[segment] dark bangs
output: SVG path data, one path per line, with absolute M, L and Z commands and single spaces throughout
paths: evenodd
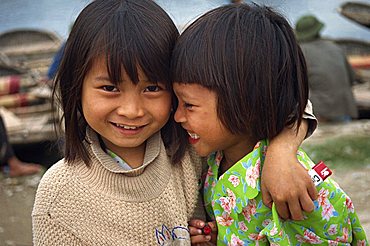
M 224 47 L 227 44 L 226 36 L 217 34 L 219 33 L 226 33 L 230 31 L 234 28 L 215 24 L 218 22 L 222 22 L 226 20 L 217 19 L 217 9 L 214 9 L 202 16 L 185 29 L 183 33 L 180 36 L 173 52 L 171 68 L 172 74 L 172 79 L 174 82 L 189 83 L 196 83 L 212 90 L 221 85 L 225 77 L 223 71 L 218 69 L 222 65 L 226 57 L 223 53 L 227 50 L 215 50 L 221 43 Z
M 256 139 L 272 138 L 282 131 L 285 126 L 300 122 L 308 97 L 308 88 L 306 68 L 303 55 L 295 39 L 294 34 L 288 22 L 281 16 L 267 7 L 247 4 L 231 4 L 213 10 L 202 16 L 187 28 L 181 35 L 174 49 L 172 60 L 172 76 L 174 82 L 199 84 L 217 93 L 217 108 L 218 116 L 223 124 L 231 133 L 238 134 L 250 133 Z
M 242 49 L 247 44 L 243 44 L 240 35 L 241 29 L 238 13 L 234 12 L 234 7 L 229 7 L 225 6 L 210 11 L 202 16 L 189 26 L 181 35 L 175 47 L 172 58 L 172 78 L 174 82 L 187 83 L 195 83 L 205 87 L 212 91 L 216 92 L 218 100 L 217 106 L 218 116 L 226 128 L 235 134 L 240 134 L 245 133 L 248 119 L 240 117 L 242 113 L 241 107 L 248 107 L 247 102 L 237 95 L 245 92 L 245 88 L 239 82 L 246 73 L 244 67 L 248 61 L 244 59 L 242 52 L 248 52 L 248 49 Z M 225 11 L 222 14 L 220 8 Z
M 105 6 L 102 6 L 102 14 L 101 26 L 96 26 L 96 34 L 97 38 L 92 42 L 88 61 L 92 62 L 96 58 L 105 53 L 106 57 L 109 75 L 113 83 L 119 83 L 122 79 L 122 72 L 126 71 L 131 80 L 136 84 L 139 82 L 137 68 L 140 67 L 151 82 L 164 82 L 168 87 L 170 83 L 170 61 L 173 47 L 179 35 L 176 27 L 168 15 L 156 4 L 152 1 L 133 1 L 106 1 Z M 111 8 L 110 12 L 106 12 L 106 8 Z

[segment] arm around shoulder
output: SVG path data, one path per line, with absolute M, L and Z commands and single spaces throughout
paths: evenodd
M 270 207 L 274 201 L 278 212 L 281 217 L 285 219 L 292 218 L 290 219 L 299 220 L 303 219 L 302 210 L 309 212 L 313 210 L 314 206 L 312 200 L 317 198 L 317 191 L 310 177 L 307 172 L 299 163 L 296 155 L 299 147 L 306 135 L 308 127 L 308 122 L 304 119 L 297 132 L 296 127 L 286 127 L 279 135 L 272 139 L 268 148 L 263 168 L 261 185 L 264 204 Z

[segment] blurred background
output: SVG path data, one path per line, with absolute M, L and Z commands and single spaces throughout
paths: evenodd
M 67 38 L 69 26 L 73 22 L 83 7 L 91 1 L 82 0 L 0 0 L 0 24 L 1 22 L 0 31 L 1 32 L 16 28 L 40 28 L 55 32 L 62 38 Z M 303 0 L 299 1 L 289 0 L 256 0 L 255 3 L 264 4 L 278 9 L 293 24 L 297 21 L 300 16 L 309 13 L 313 13 L 327 25 L 322 35 L 334 38 L 355 38 L 370 41 L 370 33 L 368 29 L 349 20 L 341 16 L 337 11 L 341 5 L 347 1 L 343 0 L 328 0 L 324 1 L 316 0 Z M 230 2 L 231 1 L 219 0 L 157 0 L 156 2 L 164 8 L 169 14 L 177 25 L 181 27 L 201 14 L 211 9 Z M 359 2 L 370 3 L 370 1 L 363 0 Z
M 59 140 L 54 134 L 53 123 L 55 116 L 50 107 L 50 87 L 53 75 L 49 75 L 51 65 L 54 57 L 68 36 L 70 26 L 80 12 L 90 1 L 82 0 L 0 0 L 0 114 L 4 121 L 9 141 L 14 150 L 15 156 L 24 162 L 41 163 L 44 171 L 63 156 L 58 150 Z M 340 0 L 271 0 L 267 1 L 255 0 L 255 3 L 267 5 L 276 9 L 288 19 L 292 26 L 305 14 L 313 15 L 325 25 L 320 34 L 325 39 L 332 40 L 342 48 L 355 74 L 355 78 L 348 90 L 352 92 L 359 116 L 343 121 L 323 119 L 313 136 L 306 140 L 303 146 L 315 161 L 324 160 L 329 167 L 334 170 L 334 177 L 352 198 L 368 236 L 370 235 L 370 211 L 367 206 L 370 199 L 370 45 L 370 0 L 361 0 L 362 5 L 343 8 L 348 1 Z M 42 173 L 17 177 L 11 173 L 9 166 L 5 164 L 0 175 L 0 245 L 32 245 L 31 213 L 35 192 Z M 220 0 L 157 0 L 156 2 L 166 10 L 180 30 L 201 14 L 211 9 L 231 2 Z M 359 22 L 354 21 L 357 17 L 361 17 Z M 18 89 L 14 92 L 14 83 Z

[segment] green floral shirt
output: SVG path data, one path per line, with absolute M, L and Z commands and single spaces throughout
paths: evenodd
M 254 150 L 239 161 L 218 178 L 219 165 L 222 159 L 222 153 L 218 152 L 211 155 L 208 160 L 209 168 L 204 185 L 204 197 L 207 213 L 217 221 L 218 231 L 217 245 L 224 245 L 336 245 L 368 245 L 365 233 L 356 214 L 351 200 L 338 185 L 330 177 L 316 187 L 320 196 L 314 201 L 315 207 L 313 213 L 306 213 L 303 221 L 280 220 L 274 205 L 272 210 L 263 204 L 260 189 L 260 176 L 268 141 L 261 141 L 255 146 Z M 299 150 L 297 154 L 298 160 L 308 170 L 315 165 L 303 151 Z

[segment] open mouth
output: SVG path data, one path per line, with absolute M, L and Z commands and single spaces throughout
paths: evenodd
M 188 132 L 188 134 L 191 138 L 196 140 L 200 138 L 200 136 L 194 133 L 192 133 Z

